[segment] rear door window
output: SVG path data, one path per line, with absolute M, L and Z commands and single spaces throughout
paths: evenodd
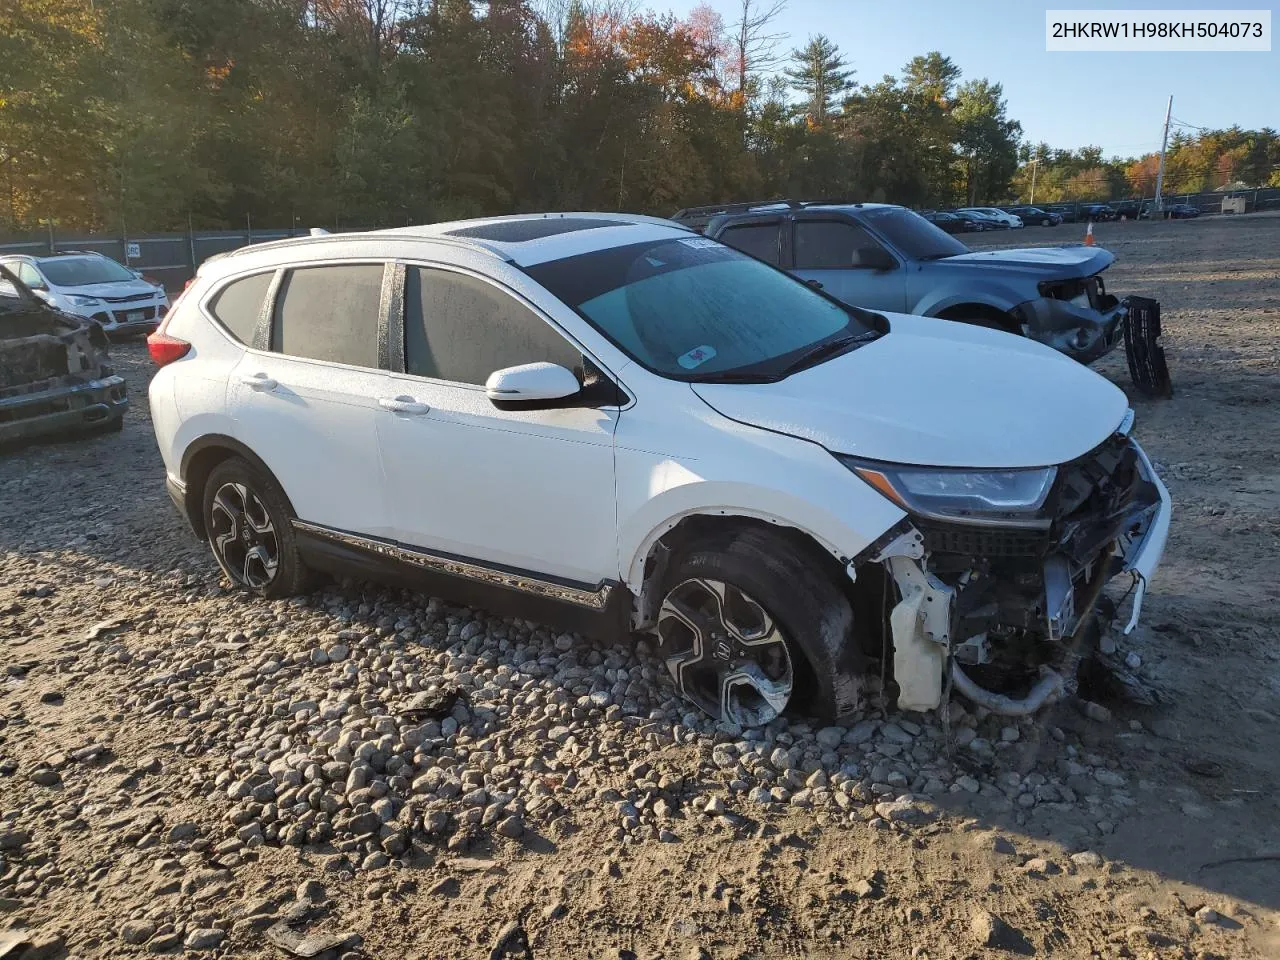
M 236 339 L 246 345 L 253 345 L 257 324 L 275 272 L 266 272 L 233 281 L 216 294 L 209 303 L 209 310 L 222 326 Z
M 859 265 L 858 250 L 865 248 L 881 246 L 870 233 L 861 227 L 844 221 L 800 220 L 795 225 L 795 269 L 845 269 Z
M 754 223 L 732 226 L 723 231 L 718 239 L 723 242 L 749 255 L 774 265 L 779 265 L 779 221 L 765 223 Z
M 582 353 L 529 307 L 492 284 L 469 275 L 428 268 L 409 267 L 405 279 L 405 367 L 411 375 L 481 386 L 498 369 L 535 362 L 551 362 L 572 370 L 582 369 Z
M 275 306 L 271 339 L 271 350 L 291 356 L 375 369 L 380 366 L 378 339 L 384 266 L 380 264 L 342 264 L 300 268 L 289 271 L 282 282 Z

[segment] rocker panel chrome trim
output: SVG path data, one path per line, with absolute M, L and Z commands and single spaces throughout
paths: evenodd
M 431 571 L 568 603 L 596 611 L 604 611 L 615 586 L 603 581 L 597 588 L 577 587 L 452 557 L 429 553 L 400 544 L 336 530 L 294 518 L 293 525 L 296 530 L 349 547 L 383 556 Z

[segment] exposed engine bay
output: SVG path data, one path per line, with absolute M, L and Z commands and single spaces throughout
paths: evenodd
M 1060 694 L 1073 692 L 1077 667 L 1097 643 L 1096 611 L 1105 585 L 1128 572 L 1134 607 L 1125 632 L 1137 624 L 1151 558 L 1139 562 L 1149 545 L 1158 556 L 1167 532 L 1167 515 L 1157 537 L 1151 535 L 1162 504 L 1162 488 L 1142 450 L 1121 430 L 1082 458 L 1059 467 L 1052 489 L 1034 523 L 955 523 L 912 517 L 912 538 L 898 541 L 897 555 L 883 556 L 901 599 L 890 611 L 889 625 L 894 645 L 894 670 L 901 708 L 922 710 L 937 707 L 951 687 L 973 702 L 1002 715 L 1029 715 Z

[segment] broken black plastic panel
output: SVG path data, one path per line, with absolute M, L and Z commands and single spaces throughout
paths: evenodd
M 1172 384 L 1163 348 L 1158 342 L 1161 333 L 1160 306 L 1157 300 L 1131 295 L 1127 300 L 1129 308 L 1124 334 L 1126 354 L 1131 378 L 1140 391 L 1150 397 L 1165 398 L 1172 396 Z

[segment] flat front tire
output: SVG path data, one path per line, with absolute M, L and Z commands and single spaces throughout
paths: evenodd
M 839 719 L 856 711 L 861 705 L 863 658 L 853 637 L 853 612 L 847 599 L 808 555 L 783 536 L 748 528 L 690 548 L 672 564 L 664 581 L 657 630 L 660 651 L 680 693 L 712 718 L 746 727 L 764 725 L 789 709 L 827 719 Z
M 209 545 L 222 571 L 237 586 L 265 598 L 274 599 L 304 593 L 310 572 L 298 554 L 290 510 L 283 492 L 275 480 L 242 458 L 232 457 L 213 468 L 206 483 L 203 501 L 203 517 Z

